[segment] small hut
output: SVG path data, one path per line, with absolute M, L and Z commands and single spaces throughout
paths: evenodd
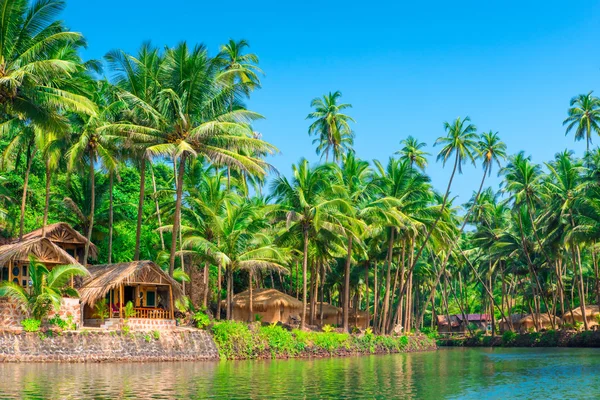
M 538 326 L 543 330 L 548 329 L 552 329 L 552 321 L 554 321 L 555 326 L 558 327 L 563 324 L 560 318 L 548 313 L 544 313 L 542 314 L 529 314 L 522 318 L 519 322 L 519 331 L 524 333 L 532 329 L 536 329 L 536 320 Z
M 86 260 L 83 260 L 87 238 L 73 228 L 67 223 L 63 222 L 53 223 L 42 228 L 39 228 L 24 235 L 22 240 L 38 239 L 44 237 L 48 239 L 61 248 L 74 258 L 78 260 L 80 264 L 86 264 Z M 98 252 L 96 246 L 90 242 L 89 251 L 89 257 L 94 260 L 97 259 Z
M 449 315 L 450 319 L 448 321 L 448 317 L 444 315 L 437 315 L 437 325 L 439 333 L 461 333 L 465 331 L 465 328 L 458 317 L 455 315 Z
M 322 325 L 341 326 L 342 322 L 342 314 L 341 309 L 332 305 L 328 303 L 322 302 L 324 303 L 317 302 L 315 306 L 315 320 L 317 324 L 321 324 L 321 320 L 320 317 L 322 308 L 323 318 Z M 307 305 L 307 320 L 310 311 L 310 307 L 311 306 Z
M 156 320 L 174 320 L 174 309 L 175 301 L 183 296 L 181 286 L 152 261 L 135 261 L 112 264 L 88 266 L 90 277 L 83 282 L 82 286 L 79 290 L 81 302 L 84 306 L 84 323 L 94 324 L 95 315 L 94 304 L 101 299 L 106 299 L 109 306 L 109 318 L 117 318 L 122 319 L 124 315 L 124 308 L 130 301 L 134 307 L 134 314 L 132 318 Z
M 255 321 L 255 315 L 259 315 L 262 321 L 271 323 L 276 322 L 288 323 L 291 318 L 301 319 L 302 313 L 303 303 L 293 297 L 274 289 L 252 289 L 252 313 L 250 313 L 250 298 L 249 291 L 242 292 L 234 296 L 232 300 L 233 304 L 233 319 L 241 321 Z
M 369 320 L 367 317 L 367 312 L 358 310 L 350 309 L 349 312 L 349 326 L 354 327 L 365 330 L 369 325 Z
M 30 256 L 32 256 L 39 262 L 43 264 L 50 270 L 55 266 L 60 265 L 67 265 L 71 264 L 80 265 L 78 261 L 48 238 L 43 237 L 29 239 L 14 243 L 0 246 L 0 281 L 11 281 L 26 288 L 30 286 L 29 270 Z
M 508 318 L 504 318 L 500 319 L 499 324 L 500 333 L 501 332 L 503 332 L 511 330 L 511 324 L 512 326 L 512 330 L 517 331 L 521 330 L 520 329 L 520 320 L 526 316 L 525 314 L 521 314 L 517 313 L 515 314 L 511 314 Z
M 586 305 L 585 308 L 587 322 L 590 327 L 598 325 L 597 316 L 600 315 L 600 309 L 598 305 Z M 570 310 L 565 312 L 563 316 L 563 320 L 567 323 L 573 324 L 577 322 L 583 323 L 583 318 L 580 306 Z

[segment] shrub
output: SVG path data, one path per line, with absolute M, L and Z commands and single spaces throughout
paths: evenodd
M 502 336 L 502 341 L 504 345 L 509 345 L 513 343 L 516 339 L 518 335 L 514 332 L 510 330 L 508 330 L 504 332 Z
M 152 333 L 152 335 L 154 339 L 155 340 L 159 340 L 160 338 L 160 332 L 158 330 L 154 330 Z
M 271 352 L 272 358 L 277 355 L 294 356 L 305 347 L 299 346 L 297 340 L 292 334 L 292 333 L 280 326 L 272 323 L 271 325 L 260 327 L 260 334 Z
M 254 321 L 257 322 L 262 322 L 263 318 L 264 317 L 260 314 L 255 314 L 254 317 Z
M 332 332 L 334 331 L 334 327 L 328 324 L 327 324 L 322 327 L 322 331 L 326 333 Z
M 94 307 L 95 311 L 94 316 L 97 318 L 101 319 L 102 323 L 104 320 L 110 316 L 108 303 L 106 298 L 103 298 L 96 303 Z
M 37 319 L 29 318 L 21 321 L 21 324 L 25 332 L 35 332 L 39 331 L 41 325 L 41 321 Z
M 131 318 L 135 316 L 135 309 L 133 304 L 130 300 L 129 302 L 127 302 L 123 310 L 124 317 L 127 319 Z
M 195 323 L 197 328 L 202 329 L 206 328 L 210 323 L 210 319 L 209 316 L 202 311 L 197 311 L 192 317 L 192 319 Z
M 74 330 L 76 329 L 76 325 L 73 320 L 73 316 L 69 316 L 66 320 L 61 319 L 60 316 L 56 315 L 55 316 L 48 320 L 49 325 L 58 327 L 61 330 Z
M 144 340 L 149 343 L 150 342 L 152 341 L 152 336 L 149 334 L 145 334 L 144 336 Z
M 126 335 L 130 334 L 131 330 L 131 328 L 126 324 L 124 324 L 122 328 L 122 332 Z
M 252 334 L 245 323 L 234 321 L 222 321 L 215 323 L 212 327 L 213 337 L 220 353 L 221 357 L 229 359 L 240 357 L 252 358 L 254 348 Z

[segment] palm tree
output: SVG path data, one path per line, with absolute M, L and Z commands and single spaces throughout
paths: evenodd
M 85 159 L 89 169 L 90 191 L 90 198 L 91 202 L 89 223 L 83 261 L 87 261 L 94 222 L 95 204 L 95 165 L 98 160 L 104 168 L 112 174 L 117 168 L 116 149 L 120 138 L 109 133 L 110 131 L 99 129 L 112 123 L 123 106 L 123 101 L 113 99 L 110 86 L 107 81 L 97 82 L 97 89 L 93 95 L 95 102 L 100 108 L 100 112 L 95 116 L 85 117 L 74 122 L 73 126 L 77 126 L 80 132 L 78 137 L 67 153 L 69 161 L 69 170 L 74 170 L 77 166 L 82 167 Z
M 426 156 L 431 155 L 421 149 L 426 146 L 426 144 L 411 136 L 408 137 L 399 143 L 404 147 L 395 153 L 399 155 L 403 158 L 409 160 L 411 166 L 416 165 L 420 169 L 424 171 L 428 164 Z
M 575 129 L 575 141 L 586 139 L 586 151 L 589 152 L 592 141 L 592 132 L 600 134 L 600 100 L 589 92 L 587 95 L 581 94 L 572 98 L 570 102 L 570 107 L 568 110 L 568 117 L 563 121 L 563 125 L 567 125 L 566 134 Z
M 190 50 L 185 42 L 175 48 L 167 50 L 158 72 L 160 91 L 155 103 L 149 104 L 129 91 L 125 100 L 133 105 L 149 116 L 143 125 L 130 122 L 113 124 L 106 128 L 127 137 L 136 143 L 143 143 L 149 155 L 171 157 L 178 165 L 176 187 L 176 205 L 173 225 L 169 269 L 171 276 L 174 270 L 180 224 L 183 184 L 187 159 L 199 156 L 219 165 L 228 165 L 256 175 L 264 175 L 268 166 L 266 162 L 254 157 L 241 155 L 239 149 L 248 149 L 271 154 L 277 151 L 275 147 L 262 140 L 254 138 L 249 123 L 261 116 L 243 108 L 240 103 L 229 109 L 226 102 L 232 91 L 238 96 L 241 88 L 221 85 L 218 63 L 208 56 L 206 49 L 202 46 L 196 46 Z
M 475 159 L 478 155 L 476 127 L 470 123 L 470 118 L 468 116 L 463 119 L 457 118 L 453 123 L 445 122 L 444 127 L 447 133 L 447 137 L 441 137 L 437 139 L 434 145 L 443 145 L 437 157 L 437 161 L 442 161 L 443 167 L 449 159 L 454 156 L 454 166 L 448 184 L 446 191 L 442 199 L 438 214 L 433 223 L 429 228 L 425 237 L 414 258 L 411 266 L 408 272 L 410 275 L 419 261 L 421 255 L 444 213 L 453 180 L 456 172 L 462 173 L 462 166 L 467 160 L 475 165 Z M 407 282 L 405 282 L 400 293 L 402 295 L 406 292 Z
M 63 265 L 54 267 L 51 271 L 43 264 L 37 261 L 33 258 L 30 258 L 29 269 L 29 274 L 32 285 L 30 290 L 27 290 L 17 283 L 11 282 L 3 282 L 0 286 L 0 297 L 7 297 L 16 302 L 29 314 L 34 318 L 40 320 L 47 315 L 52 308 L 56 311 L 60 310 L 61 301 L 63 296 L 68 296 L 75 297 L 79 295 L 74 288 L 67 286 L 68 283 L 73 276 L 86 276 L 88 272 L 82 265 Z
M 302 329 L 305 325 L 307 298 L 307 282 L 309 247 L 310 241 L 315 238 L 322 229 L 326 230 L 342 232 L 342 228 L 335 219 L 336 209 L 343 200 L 336 196 L 330 196 L 330 183 L 327 179 L 327 167 L 310 168 L 307 160 L 302 159 L 293 167 L 293 178 L 291 182 L 282 175 L 273 182 L 272 189 L 274 199 L 278 202 L 285 213 L 286 233 L 293 236 L 302 238 L 302 246 L 303 296 Z
M 341 160 L 343 153 L 347 152 L 352 149 L 354 135 L 348 123 L 355 122 L 351 117 L 343 113 L 343 110 L 351 108 L 352 104 L 338 104 L 339 99 L 342 95 L 340 91 L 330 92 L 322 98 L 316 98 L 311 101 L 311 106 L 315 109 L 305 119 L 315 120 L 309 127 L 308 132 L 310 136 L 317 136 L 313 143 L 318 143 L 317 151 L 317 155 L 325 154 L 326 162 L 328 162 L 330 152 L 332 153 L 334 162 Z

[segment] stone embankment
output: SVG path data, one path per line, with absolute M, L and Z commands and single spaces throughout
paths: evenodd
M 182 330 L 147 332 L 95 331 L 52 332 L 20 333 L 0 332 L 0 362 L 119 362 L 184 361 L 209 360 L 219 360 L 219 354 L 211 335 L 205 330 Z

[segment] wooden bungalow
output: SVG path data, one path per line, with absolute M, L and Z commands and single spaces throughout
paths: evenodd
M 79 261 L 62 248 L 46 237 L 36 237 L 14 243 L 0 246 L 0 281 L 11 281 L 20 285 L 26 288 L 30 287 L 29 271 L 30 257 L 32 256 L 39 262 L 45 265 L 49 270 L 55 266 L 73 264 L 80 265 Z
M 99 299 L 106 299 L 109 306 L 109 319 L 124 319 L 124 309 L 129 301 L 134 305 L 134 315 L 129 318 L 156 320 L 174 320 L 175 301 L 183 297 L 181 286 L 152 261 L 136 261 L 121 263 L 89 266 L 90 277 L 84 281 L 79 291 L 82 304 L 84 308 L 83 312 L 84 324 L 93 325 L 98 323 L 96 316 L 95 305 Z
M 600 313 L 600 309 L 598 305 L 586 305 L 585 309 L 586 313 L 586 318 L 589 326 L 593 327 L 598 325 L 598 321 L 597 318 Z M 573 324 L 577 322 L 583 323 L 583 318 L 580 306 L 572 309 L 573 310 L 566 311 L 563 317 L 564 322 L 568 323 Z
M 323 320 L 322 325 L 341 326 L 342 322 L 342 314 L 341 309 L 332 305 L 328 303 L 323 303 L 317 302 L 315 312 L 315 320 L 317 324 L 321 324 L 320 315 L 321 317 L 321 307 L 323 311 Z M 307 319 L 309 319 L 308 314 L 310 310 L 309 304 L 307 306 Z
M 64 250 L 70 255 L 84 265 L 87 263 L 87 260 L 83 260 L 84 255 L 85 245 L 87 242 L 87 238 L 73 228 L 68 223 L 60 222 L 48 225 L 44 228 L 37 229 L 28 233 L 23 236 L 23 241 L 45 237 Z M 96 246 L 90 242 L 89 251 L 89 257 L 94 260 L 97 259 L 98 252 Z
M 556 327 L 560 327 L 562 324 L 562 320 L 560 318 L 548 313 L 544 313 L 542 314 L 529 314 L 522 318 L 519 322 L 519 330 L 521 333 L 525 333 L 531 330 L 537 330 L 538 325 L 540 330 L 552 329 L 552 323 L 553 321 Z
M 292 319 L 301 320 L 303 303 L 295 298 L 279 291 L 274 289 L 252 289 L 252 313 L 250 313 L 250 298 L 249 291 L 245 291 L 238 294 L 233 297 L 233 319 L 241 321 L 255 321 L 255 315 L 259 315 L 262 321 L 271 323 L 276 322 L 288 323 Z
M 443 333 L 463 333 L 468 331 L 467 325 L 472 324 L 477 329 L 486 331 L 488 328 L 488 323 L 492 320 L 489 314 L 455 314 L 450 316 L 450 324 L 446 315 L 437 315 L 438 332 Z
M 448 320 L 448 317 L 444 315 L 437 315 L 437 325 L 439 333 L 464 333 L 465 329 L 461 322 L 456 315 L 450 315 Z

